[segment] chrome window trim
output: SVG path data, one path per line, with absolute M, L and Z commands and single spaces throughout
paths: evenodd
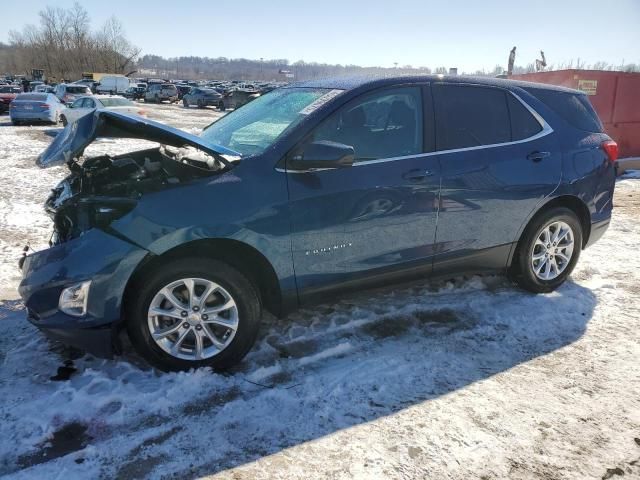
M 411 158 L 415 159 L 433 156 L 492 148 L 530 142 L 546 136 L 554 132 L 554 130 L 538 112 L 529 105 L 519 96 L 510 90 L 506 90 L 506 93 L 512 95 L 531 113 L 543 129 L 533 136 L 519 140 L 494 144 L 476 146 L 445 150 L 439 150 L 419 154 L 385 158 L 372 160 L 367 160 L 353 163 L 352 167 L 355 167 L 388 162 L 403 160 Z M 335 170 L 338 168 L 309 169 L 303 170 L 288 170 L 276 167 L 276 171 L 287 173 L 301 173 L 316 172 L 328 170 Z

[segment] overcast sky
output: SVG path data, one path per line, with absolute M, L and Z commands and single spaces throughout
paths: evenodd
M 88 11 L 95 27 L 114 14 L 123 22 L 129 39 L 146 53 L 170 57 L 183 55 L 241 57 L 256 59 L 286 58 L 293 62 L 297 60 L 390 67 L 396 62 L 400 65 L 458 67 L 461 71 L 490 70 L 498 64 L 506 67 L 509 51 L 514 45 L 518 47 L 517 65 L 533 63 L 543 49 L 550 64 L 605 61 L 613 64 L 640 63 L 640 0 L 477 0 L 467 1 L 445 0 L 405 0 L 385 1 L 333 0 L 211 1 L 83 0 L 82 4 Z M 73 0 L 30 0 L 26 2 L 10 2 L 11 8 L 3 7 L 0 28 L 0 41 L 7 41 L 9 31 L 38 21 L 38 11 L 47 5 L 72 6 Z

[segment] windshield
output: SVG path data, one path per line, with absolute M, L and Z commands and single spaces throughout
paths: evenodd
M 133 103 L 126 99 L 122 98 L 104 98 L 100 99 L 100 101 L 104 106 L 105 107 L 125 107 L 134 105 Z
M 9 87 L 3 86 L 1 87 L 0 88 L 0 93 L 20 93 L 21 91 L 22 90 L 18 87 L 14 87 L 10 86 Z
M 210 125 L 202 132 L 201 137 L 210 142 L 239 152 L 244 156 L 258 155 L 266 150 L 285 130 L 298 124 L 305 116 L 323 104 L 342 91 L 310 88 L 288 88 L 275 90 L 256 99 Z

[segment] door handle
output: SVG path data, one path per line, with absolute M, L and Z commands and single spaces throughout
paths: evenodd
M 551 153 L 546 151 L 535 151 L 533 152 L 532 152 L 527 155 L 527 159 L 537 163 L 546 158 L 551 156 Z
M 434 175 L 433 171 L 428 170 L 418 169 L 414 169 L 409 171 L 402 175 L 402 178 L 414 182 L 420 182 L 426 180 L 426 178 Z

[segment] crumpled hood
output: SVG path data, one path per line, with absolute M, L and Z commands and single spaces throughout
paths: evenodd
M 82 156 L 84 149 L 97 138 L 137 138 L 177 147 L 192 146 L 217 157 L 228 167 L 229 163 L 222 155 L 241 157 L 239 153 L 221 146 L 209 143 L 200 137 L 183 131 L 142 117 L 105 110 L 97 110 L 91 114 L 86 115 L 71 123 L 60 132 L 49 146 L 37 159 L 37 164 L 43 167 L 58 165 L 69 162 Z

